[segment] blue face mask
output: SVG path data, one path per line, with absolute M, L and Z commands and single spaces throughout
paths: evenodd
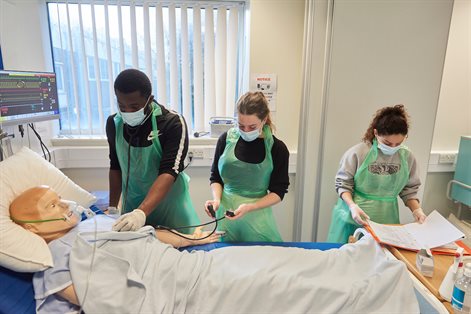
M 378 141 L 378 148 L 384 153 L 382 154 L 389 155 L 394 155 L 402 146 L 403 145 L 399 145 L 395 147 L 392 147 L 384 144 Z
M 142 108 L 141 109 L 134 112 L 122 112 L 120 109 L 119 112 L 124 122 L 128 125 L 132 127 L 139 125 L 144 121 L 145 117 L 145 113 L 144 111 L 147 106 L 148 102 L 149 102 L 150 96 L 149 97 L 146 102 L 146 105 Z
M 256 129 L 252 131 L 246 132 L 243 131 L 239 129 L 240 135 L 244 141 L 249 142 L 251 142 L 258 138 L 260 134 L 260 129 Z

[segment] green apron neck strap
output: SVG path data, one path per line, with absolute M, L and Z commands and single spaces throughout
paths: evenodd
M 152 106 L 152 113 L 154 117 L 156 117 L 162 115 L 162 110 L 161 108 L 155 100 L 153 100 L 151 104 Z
M 270 126 L 269 126 L 265 124 L 263 127 L 262 131 L 265 138 L 271 140 L 273 137 Z

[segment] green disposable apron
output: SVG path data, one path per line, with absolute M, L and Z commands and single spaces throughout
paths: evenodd
M 263 130 L 265 149 L 265 159 L 260 163 L 256 164 L 244 162 L 238 159 L 235 155 L 235 148 L 240 136 L 239 129 L 233 128 L 227 132 L 227 136 L 225 149 L 219 160 L 218 167 L 224 186 L 220 205 L 219 209 L 216 213 L 218 218 L 224 216 L 226 210 L 236 210 L 242 203 L 254 203 L 268 194 L 268 188 L 273 168 L 273 164 L 271 152 L 274 140 L 269 127 L 265 125 Z M 247 213 L 243 217 L 236 220 L 223 219 L 220 223 L 220 230 L 226 231 L 226 235 L 223 240 L 229 242 L 241 241 L 248 242 L 261 241 L 278 242 L 283 241 L 278 231 L 271 207 L 268 207 Z
M 122 173 L 122 192 L 124 211 L 126 213 L 138 208 L 146 196 L 152 185 L 159 175 L 158 171 L 162 155 L 162 148 L 158 136 L 157 121 L 156 117 L 162 115 L 161 107 L 152 102 L 152 133 L 154 137 L 152 144 L 146 147 L 130 147 L 130 166 L 128 175 L 128 151 L 129 145 L 124 138 L 123 133 L 123 121 L 121 115 L 116 115 L 114 118 L 116 129 L 116 150 Z M 173 228 L 184 226 L 195 225 L 200 223 L 199 219 L 195 211 L 190 197 L 188 188 L 189 178 L 185 173 L 180 172 L 170 190 L 167 194 L 148 216 L 146 220 L 146 224 L 154 226 L 161 225 Z M 185 233 L 192 233 L 194 228 L 178 230 Z M 126 194 L 126 182 L 129 174 L 129 180 Z
M 399 224 L 398 196 L 409 180 L 409 169 L 407 161 L 409 151 L 405 147 L 396 152 L 400 158 L 400 169 L 396 172 L 392 174 L 377 174 L 369 171 L 369 167 L 377 160 L 378 154 L 377 141 L 375 139 L 365 159 L 354 176 L 354 182 L 353 201 L 369 216 L 372 221 L 383 224 Z M 327 240 L 328 242 L 345 243 L 348 241 L 348 237 L 360 226 L 352 219 L 350 210 L 346 203 L 339 197 L 332 214 L 332 219 Z

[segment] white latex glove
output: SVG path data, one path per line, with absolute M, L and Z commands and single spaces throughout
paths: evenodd
M 362 219 L 370 219 L 369 217 L 358 205 L 354 203 L 349 206 L 352 218 L 355 222 L 361 225 L 367 225 L 367 222 L 364 220 Z
M 421 224 L 425 221 L 426 217 L 427 217 L 423 211 L 422 208 L 416 208 L 412 213 L 412 214 L 417 222 Z
M 144 226 L 146 220 L 146 216 L 144 212 L 140 209 L 135 209 L 131 212 L 125 214 L 119 217 L 113 225 L 112 230 L 115 231 L 135 231 L 139 229 L 143 226 Z

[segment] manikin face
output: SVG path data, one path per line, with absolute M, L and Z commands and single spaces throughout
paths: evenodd
M 376 129 L 375 128 L 374 133 L 374 134 L 379 142 L 390 147 L 395 147 L 399 146 L 403 143 L 406 138 L 406 136 L 401 134 L 383 135 L 379 135 Z
M 80 217 L 73 212 L 69 202 L 61 200 L 60 196 L 55 191 L 48 187 L 38 187 L 29 190 L 19 196 L 10 206 L 10 213 L 13 220 L 19 223 L 26 229 L 43 237 L 47 242 L 62 236 L 80 222 Z
M 260 130 L 265 122 L 265 121 L 260 120 L 255 114 L 250 115 L 246 115 L 238 113 L 238 125 L 240 130 L 244 132 L 249 132 L 258 129 Z

